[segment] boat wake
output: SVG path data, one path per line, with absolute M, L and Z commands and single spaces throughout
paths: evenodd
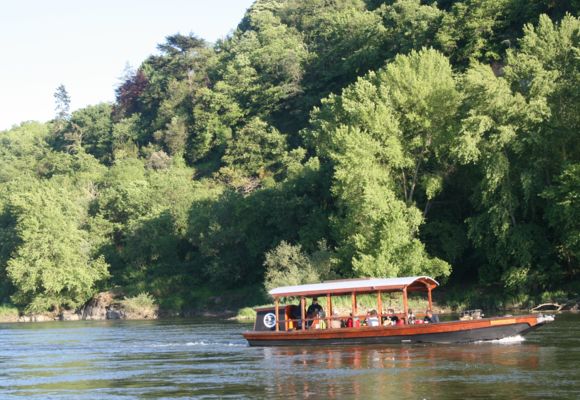
M 193 342 L 179 343 L 165 343 L 153 344 L 150 346 L 155 348 L 170 347 L 181 347 L 204 346 L 211 346 L 232 347 L 244 347 L 248 346 L 244 343 L 235 343 L 229 342 L 225 343 L 221 342 L 197 341 Z
M 516 336 L 511 336 L 500 339 L 493 340 L 489 341 L 487 341 L 488 343 L 501 344 L 510 344 L 521 343 L 525 341 L 526 340 L 523 336 L 519 335 L 514 335 Z
M 539 314 L 537 319 L 538 321 L 538 323 L 552 322 L 555 320 L 555 316 L 553 315 L 547 315 Z
M 229 342 L 227 343 L 213 342 L 200 341 L 196 342 L 190 342 L 186 343 L 186 346 L 217 346 L 236 347 L 246 347 L 248 346 L 244 343 L 233 343 Z

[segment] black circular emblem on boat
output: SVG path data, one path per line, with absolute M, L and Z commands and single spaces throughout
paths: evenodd
M 275 326 L 276 322 L 276 318 L 275 314 L 271 313 L 266 313 L 268 314 L 264 315 L 263 321 L 264 325 L 268 328 L 272 328 Z

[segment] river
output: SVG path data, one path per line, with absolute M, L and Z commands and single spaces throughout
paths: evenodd
M 216 320 L 126 321 L 94 321 L 24 324 L 0 324 L 0 399 L 92 399 L 237 398 L 387 399 L 580 399 L 580 314 L 559 314 L 555 321 L 524 337 L 495 342 L 454 345 L 353 346 L 309 348 L 249 348 L 241 335 L 250 325 Z

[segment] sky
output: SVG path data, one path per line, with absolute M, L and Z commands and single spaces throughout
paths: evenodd
M 24 0 L 0 0 L 0 130 L 7 129 L 21 122 L 30 120 L 47 121 L 55 116 L 54 92 L 59 85 L 64 84 L 71 98 L 71 111 L 88 105 L 114 101 L 114 91 L 127 65 L 136 68 L 151 54 L 157 54 L 156 46 L 164 41 L 167 36 L 177 33 L 187 34 L 192 33 L 210 42 L 225 37 L 233 31 L 254 0 Z

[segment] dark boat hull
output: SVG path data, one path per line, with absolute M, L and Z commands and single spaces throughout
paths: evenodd
M 325 345 L 374 344 L 435 343 L 460 343 L 501 339 L 507 337 L 525 334 L 531 330 L 543 325 L 535 316 L 493 318 L 470 321 L 457 321 L 432 324 L 426 324 L 389 327 L 344 328 L 340 329 L 295 331 L 285 332 L 245 332 L 244 336 L 251 346 L 303 346 L 307 345 L 316 346 Z

